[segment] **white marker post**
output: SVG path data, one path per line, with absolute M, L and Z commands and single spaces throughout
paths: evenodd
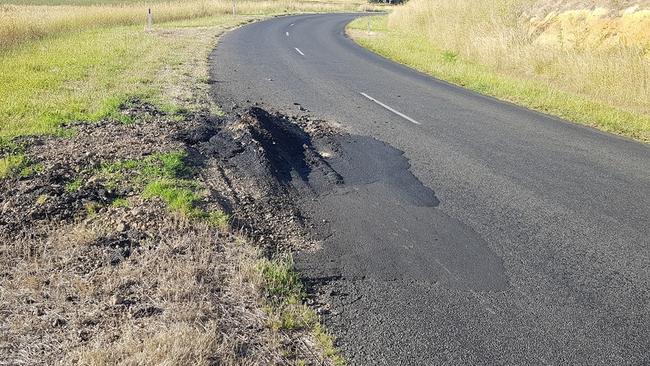
M 232 5 L 232 10 L 233 16 L 236 15 L 236 0 L 233 0 Z
M 153 23 L 153 18 L 151 8 L 148 9 L 147 17 L 147 21 L 145 29 L 147 32 L 152 31 Z

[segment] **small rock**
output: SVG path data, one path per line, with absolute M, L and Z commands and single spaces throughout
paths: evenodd
M 124 302 L 124 298 L 120 295 L 119 294 L 115 294 L 111 297 L 110 302 L 110 304 L 114 306 L 122 304 Z
M 52 324 L 53 327 L 62 327 L 66 325 L 67 323 L 66 319 L 58 318 L 54 320 Z
M 91 337 L 91 332 L 87 330 L 83 329 L 81 330 L 80 330 L 78 334 L 80 339 L 83 341 L 88 341 Z

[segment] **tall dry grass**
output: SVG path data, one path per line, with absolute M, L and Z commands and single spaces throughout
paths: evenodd
M 68 32 L 106 26 L 145 24 L 147 10 L 151 8 L 156 23 L 200 18 L 233 13 L 233 0 L 191 0 L 186 1 L 155 2 L 151 3 L 140 2 L 128 4 L 100 5 L 90 5 L 86 6 L 72 5 L 43 6 L 39 5 L 0 5 L 0 51 L 6 50 L 27 41 Z M 362 0 L 330 0 L 325 2 L 305 0 L 245 0 L 236 2 L 236 13 L 256 15 L 296 12 L 351 11 L 363 10 L 371 6 Z
M 624 2 L 504 0 L 485 1 L 479 0 L 412 0 L 389 15 L 388 25 L 390 29 L 408 34 L 424 35 L 428 41 L 438 49 L 455 54 L 466 60 L 480 64 L 505 75 L 533 79 L 547 84 L 552 88 L 578 94 L 612 106 L 644 114 L 650 114 L 650 53 L 645 38 L 636 43 L 627 38 L 625 42 L 607 42 L 608 47 L 601 47 L 597 44 L 585 43 L 586 38 L 601 39 L 624 31 L 616 28 L 618 24 L 625 24 L 625 30 L 642 38 L 646 31 L 643 11 L 644 1 L 628 1 Z M 620 18 L 634 14 L 635 22 L 623 22 Z M 574 38 L 574 43 L 565 41 Z

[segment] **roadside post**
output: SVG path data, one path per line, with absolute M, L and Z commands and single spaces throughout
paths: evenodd
M 148 9 L 147 17 L 147 21 L 145 29 L 147 31 L 151 31 L 153 26 L 153 18 L 151 8 Z
M 233 0 L 232 3 L 232 12 L 233 16 L 236 15 L 236 0 Z

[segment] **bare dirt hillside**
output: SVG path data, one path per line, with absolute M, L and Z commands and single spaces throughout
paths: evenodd
M 539 44 L 576 48 L 603 48 L 610 49 L 621 46 L 650 48 L 650 1 L 645 0 L 633 1 L 609 1 L 605 0 L 583 1 L 565 0 L 567 1 L 540 1 L 534 4 L 525 14 L 529 22 L 529 34 L 535 38 L 535 42 Z

